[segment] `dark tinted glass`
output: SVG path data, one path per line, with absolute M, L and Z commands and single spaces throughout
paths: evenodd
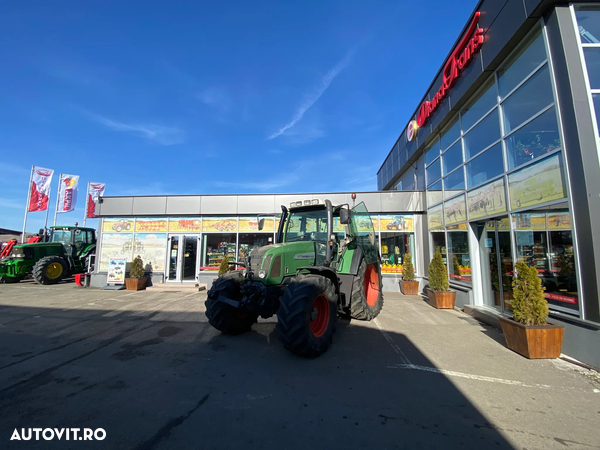
M 462 149 L 462 145 L 461 141 L 459 141 L 451 147 L 442 155 L 444 174 L 446 174 L 450 172 L 463 163 Z
M 554 101 L 548 67 L 547 65 L 529 80 L 509 97 L 503 104 L 504 122 L 505 134 L 507 134 Z
M 464 136 L 465 152 L 465 159 L 467 160 L 486 148 L 500 138 L 500 127 L 498 114 L 498 110 L 496 109 L 468 133 Z
M 579 33 L 582 43 L 600 43 L 600 7 L 596 6 L 581 6 L 576 9 L 576 16 L 578 24 Z
M 425 157 L 425 161 L 427 165 L 428 165 L 438 157 L 440 152 L 439 149 L 439 142 L 437 142 L 426 152 Z
M 429 185 L 437 180 L 441 177 L 441 169 L 440 160 L 438 159 L 431 165 L 426 169 L 427 177 L 427 184 Z
M 469 189 L 485 182 L 494 177 L 503 173 L 502 147 L 501 144 L 497 144 L 467 164 L 466 168 L 468 184 Z
M 448 148 L 454 141 L 460 137 L 460 122 L 457 120 L 448 130 L 443 133 L 440 140 L 441 144 L 441 149 L 444 150 Z
M 497 104 L 497 90 L 495 84 L 489 82 L 483 93 L 473 102 L 462 111 L 462 129 L 465 131 L 472 127 L 475 123 Z
M 584 52 L 586 63 L 591 89 L 600 89 L 600 48 L 584 48 Z

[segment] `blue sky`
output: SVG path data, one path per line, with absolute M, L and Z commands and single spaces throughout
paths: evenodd
M 409 119 L 478 1 L 470 0 L 413 2 L 403 1 L 234 1 L 230 2 L 154 1 L 97 1 L 5 2 L 0 8 L 0 56 L 3 63 L 0 78 L 0 227 L 21 230 L 31 165 L 55 169 L 49 223 L 53 218 L 59 172 L 80 175 L 80 191 L 76 212 L 58 215 L 57 224 L 82 223 L 87 181 L 107 183 L 106 196 L 131 195 L 376 191 L 376 172 Z M 34 231 L 43 226 L 45 213 L 29 213 L 27 230 Z

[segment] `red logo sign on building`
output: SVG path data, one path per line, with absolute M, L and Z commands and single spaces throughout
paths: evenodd
M 480 16 L 480 12 L 477 12 L 474 16 L 469 28 L 451 54 L 445 64 L 443 71 L 443 80 L 442 84 L 437 92 L 431 100 L 423 102 L 418 113 L 417 123 L 419 127 L 423 126 L 443 101 L 463 71 L 469 64 L 482 46 L 484 41 L 484 30 L 478 27 L 478 23 Z

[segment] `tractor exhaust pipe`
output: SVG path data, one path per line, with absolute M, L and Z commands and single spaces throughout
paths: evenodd
M 332 245 L 329 244 L 331 237 L 333 233 L 333 210 L 332 205 L 330 200 L 325 200 L 326 209 L 327 215 L 327 234 L 326 253 L 326 257 L 324 263 L 324 267 L 330 267 L 332 259 Z

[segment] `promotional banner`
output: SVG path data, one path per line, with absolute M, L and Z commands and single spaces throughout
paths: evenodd
M 48 208 L 48 203 L 50 194 L 50 190 L 53 173 L 53 170 L 34 166 L 31 180 L 30 193 L 30 198 L 28 208 L 28 212 L 46 211 Z
M 97 201 L 100 196 L 104 195 L 105 187 L 105 183 L 101 183 L 89 182 L 88 184 L 86 206 L 86 218 L 93 218 L 97 217 L 95 212 Z
M 59 188 L 56 212 L 61 213 L 70 212 L 74 211 L 77 200 L 77 195 L 79 176 L 64 174 L 61 173 L 59 180 Z

